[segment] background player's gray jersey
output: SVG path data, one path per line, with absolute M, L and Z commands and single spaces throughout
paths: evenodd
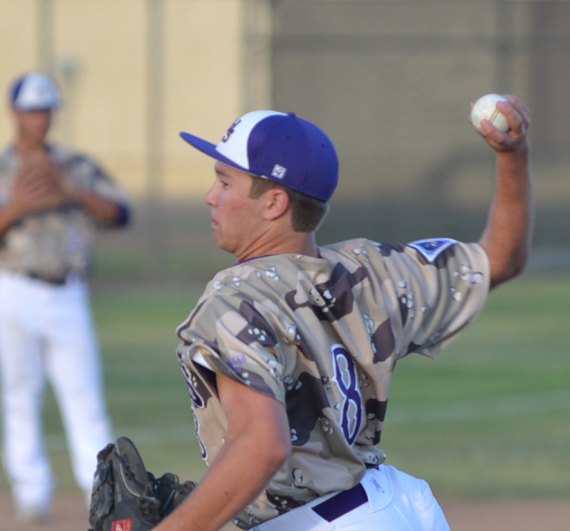
M 192 399 L 198 436 L 206 462 L 210 462 L 223 444 L 226 420 L 216 392 L 214 372 L 224 374 L 286 404 L 293 448 L 291 456 L 273 478 L 263 495 L 241 515 L 240 525 L 246 528 L 329 492 L 349 489 L 360 480 L 366 468 L 383 462 L 385 455 L 377 446 L 380 441 L 392 376 L 397 361 L 411 352 L 433 355 L 477 317 L 488 294 L 488 261 L 481 246 L 440 239 L 395 246 L 358 239 L 320 248 L 320 258 L 297 255 L 267 256 L 237 265 L 218 273 L 209 284 L 193 312 L 177 331 L 182 341 L 177 352 Z M 326 460 L 327 474 L 320 470 Z

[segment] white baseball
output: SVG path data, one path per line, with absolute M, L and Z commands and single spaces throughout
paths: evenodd
M 490 93 L 483 96 L 478 99 L 473 106 L 471 112 L 471 121 L 474 127 L 479 130 L 481 127 L 481 121 L 485 119 L 489 121 L 498 129 L 503 132 L 506 132 L 509 128 L 509 124 L 505 115 L 498 111 L 496 107 L 497 102 L 508 102 L 507 98 L 503 95 Z

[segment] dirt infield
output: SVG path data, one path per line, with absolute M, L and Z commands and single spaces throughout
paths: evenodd
M 570 502 L 505 502 L 497 503 L 447 502 L 442 502 L 453 531 L 537 531 L 559 531 L 567 528 L 570 521 Z M 23 524 L 15 519 L 11 502 L 7 494 L 0 494 L 0 531 L 88 531 L 87 515 L 83 500 L 79 497 L 61 496 L 57 499 L 52 516 L 41 524 Z M 228 525 L 224 531 L 229 531 L 238 529 Z

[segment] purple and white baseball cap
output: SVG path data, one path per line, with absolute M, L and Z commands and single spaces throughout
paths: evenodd
M 224 163 L 258 177 L 269 179 L 293 190 L 322 201 L 329 201 L 338 183 L 339 165 L 335 147 L 327 135 L 315 125 L 293 114 L 267 110 L 260 110 L 247 113 L 233 122 L 222 139 L 217 145 L 185 132 L 181 132 L 180 136 L 191 145 L 206 154 Z
M 9 93 L 9 98 L 11 106 L 18 111 L 43 111 L 52 110 L 60 106 L 61 101 L 58 87 L 55 81 L 48 75 L 38 72 L 29 72 L 17 78 L 12 84 Z

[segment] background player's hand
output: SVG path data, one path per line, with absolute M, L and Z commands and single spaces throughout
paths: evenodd
M 497 103 L 497 109 L 507 117 L 509 128 L 506 132 L 502 132 L 495 127 L 487 120 L 481 121 L 481 129 L 477 131 L 487 143 L 497 152 L 511 152 L 515 153 L 528 147 L 527 139 L 527 135 L 530 124 L 530 115 L 528 109 L 520 99 L 512 95 L 507 95 L 508 102 L 501 102 Z
M 65 201 L 67 196 L 67 186 L 61 170 L 45 152 L 36 152 L 28 155 L 23 158 L 20 170 L 15 178 L 13 190 L 13 202 L 17 204 L 23 214 L 45 210 L 57 207 Z

